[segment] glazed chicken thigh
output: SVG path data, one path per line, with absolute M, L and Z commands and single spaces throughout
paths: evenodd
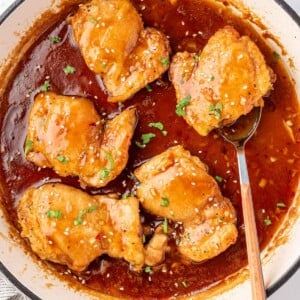
M 238 234 L 235 224 L 236 220 L 236 213 L 231 203 L 227 198 L 223 197 L 215 180 L 208 174 L 205 166 L 198 157 L 193 156 L 181 146 L 175 146 L 158 155 L 151 159 L 135 170 L 135 175 L 141 184 L 137 187 L 137 195 L 143 207 L 151 213 L 183 224 L 184 230 L 180 237 L 180 242 L 178 248 L 181 253 L 192 260 L 199 262 L 214 257 L 222 252 L 235 242 Z
M 47 184 L 41 187 L 28 189 L 22 197 L 17 210 L 19 222 L 22 228 L 22 236 L 28 239 L 34 252 L 42 259 L 66 265 L 74 271 L 82 271 L 97 257 L 103 254 L 118 258 L 122 258 L 129 262 L 134 270 L 140 271 L 144 263 L 144 250 L 140 234 L 141 230 L 138 201 L 135 197 L 130 197 L 121 201 L 109 195 L 103 195 L 91 196 L 80 190 L 61 184 Z
M 36 97 L 35 101 L 31 109 L 29 117 L 27 139 L 25 145 L 25 153 L 27 160 L 32 162 L 42 168 L 49 167 L 53 168 L 60 176 L 79 176 L 80 182 L 84 185 L 95 187 L 99 187 L 104 186 L 119 175 L 126 165 L 128 158 L 128 150 L 135 127 L 136 122 L 135 109 L 132 108 L 124 111 L 114 118 L 105 124 L 90 101 L 84 98 L 62 96 L 50 92 L 40 94 Z
M 80 6 L 79 10 L 70 20 L 73 28 L 75 39 L 78 44 L 87 65 L 92 71 L 100 75 L 109 94 L 108 101 L 114 102 L 126 100 L 149 83 L 155 80 L 169 68 L 169 57 L 170 49 L 168 40 L 164 34 L 153 28 L 148 28 L 144 29 L 141 18 L 136 10 L 129 0 L 92 0 L 92 1 Z
M 242 115 L 249 113 L 254 106 L 263 106 L 263 101 L 262 97 L 272 88 L 272 84 L 275 80 L 275 76 L 272 70 L 268 67 L 262 54 L 253 41 L 247 36 L 240 37 L 238 32 L 232 26 L 227 26 L 218 31 L 211 37 L 201 53 L 191 53 L 185 52 L 177 53 L 173 58 L 170 68 L 170 73 L 171 79 L 176 91 L 177 103 L 177 108 L 179 108 L 179 115 L 184 117 L 188 124 L 194 128 L 199 134 L 205 136 L 213 129 L 232 123 Z

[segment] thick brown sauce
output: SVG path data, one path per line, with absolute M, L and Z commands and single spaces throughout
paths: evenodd
M 145 149 L 140 149 L 133 143 L 130 149 L 130 158 L 126 169 L 119 178 L 104 188 L 96 190 L 88 189 L 90 193 L 124 192 L 134 186 L 130 175 L 133 169 L 144 161 L 174 145 L 181 144 L 209 166 L 209 171 L 212 176 L 220 176 L 224 179 L 220 184 L 223 194 L 230 198 L 237 211 L 239 235 L 237 243 L 217 257 L 201 264 L 189 263 L 182 260 L 176 251 L 171 237 L 172 254 L 168 254 L 164 266 L 159 268 L 152 274 L 147 273 L 137 274 L 130 271 L 125 261 L 102 257 L 93 262 L 86 273 L 80 274 L 79 280 L 92 288 L 112 295 L 142 299 L 164 298 L 176 295 L 185 295 L 206 288 L 238 270 L 247 263 L 235 150 L 213 132 L 207 137 L 201 137 L 179 117 L 175 113 L 175 93 L 166 73 L 163 78 L 151 84 L 152 91 L 142 90 L 131 99 L 125 102 L 125 108 L 132 105 L 137 106 L 139 119 L 133 141 L 139 140 L 142 133 L 154 132 L 156 136 Z M 278 60 L 252 30 L 236 18 L 199 0 L 180 0 L 173 6 L 166 0 L 159 1 L 149 0 L 135 0 L 134 3 L 142 15 L 146 26 L 156 26 L 169 36 L 173 52 L 185 50 L 192 51 L 202 49 L 211 35 L 226 24 L 232 24 L 240 33 L 249 35 L 259 46 L 266 57 L 268 63 L 277 74 L 277 80 L 271 94 L 266 100 L 261 123 L 256 134 L 247 146 L 247 156 L 253 196 L 256 214 L 259 239 L 262 248 L 268 243 L 290 204 L 295 192 L 295 186 L 298 180 L 299 160 L 299 120 L 296 115 L 298 110 L 294 87 Z M 53 26 L 36 42 L 22 61 L 8 91 L 2 100 L 1 119 L 2 123 L 1 136 L 1 181 L 4 186 L 4 200 L 12 223 L 18 227 L 15 208 L 22 192 L 31 186 L 37 186 L 50 181 L 58 181 L 78 187 L 77 178 L 61 178 L 49 169 L 38 170 L 35 166 L 24 159 L 23 147 L 26 134 L 28 113 L 40 86 L 48 79 L 52 90 L 60 94 L 83 96 L 92 100 L 98 111 L 110 117 L 120 110 L 117 104 L 107 104 L 105 93 L 101 90 L 101 81 L 87 68 L 73 39 L 71 27 L 63 20 Z M 164 137 L 158 129 L 148 127 L 149 122 L 162 122 L 169 133 Z M 142 212 L 145 225 L 157 226 L 160 220 Z M 77 68 L 74 74 L 66 75 L 62 70 L 69 64 Z M 62 38 L 61 42 L 56 44 L 48 40 L 48 36 L 58 36 Z M 283 124 L 284 119 L 294 132 L 294 141 Z M 57 266 L 58 271 L 67 273 L 65 268 Z M 286 207 L 278 208 L 276 203 L 284 203 Z M 265 219 L 270 219 L 273 224 L 267 225 Z M 121 184 L 125 179 L 126 187 Z

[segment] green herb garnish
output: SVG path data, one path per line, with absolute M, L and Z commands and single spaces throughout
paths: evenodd
M 57 36 L 52 36 L 54 37 L 48 37 L 48 40 L 54 43 L 59 43 L 61 40 L 61 38 Z
M 215 176 L 215 180 L 220 183 L 224 180 L 223 179 L 221 176 Z
M 46 213 L 46 216 L 49 218 L 61 219 L 62 217 L 62 212 L 59 210 L 50 210 L 52 209 L 48 210 Z
M 145 244 L 146 242 L 146 237 L 143 233 L 142 239 L 142 243 Z
M 264 221 L 265 225 L 269 226 L 270 224 L 271 226 L 272 222 L 268 216 Z
M 104 150 L 106 157 L 110 164 L 110 169 L 111 171 L 114 167 L 114 160 L 110 153 Z
M 164 218 L 164 220 L 162 224 L 162 228 L 164 233 L 167 234 L 168 232 L 168 222 L 167 218 Z
M 88 208 L 87 213 L 91 213 L 95 211 L 98 207 L 97 205 L 93 205 Z
M 217 119 L 221 119 L 221 113 L 223 109 L 223 107 L 221 103 L 216 103 L 218 104 L 211 104 L 209 107 L 209 115 L 214 115 Z
M 147 273 L 151 273 L 152 269 L 151 266 L 146 266 L 144 270 L 146 274 Z
M 197 63 L 198 62 L 200 58 L 201 57 L 197 54 L 194 55 L 194 59 Z
M 25 157 L 33 148 L 33 144 L 34 145 L 32 140 L 26 140 L 24 148 Z
M 209 79 L 209 81 L 214 81 L 215 80 L 215 76 L 211 75 Z
M 153 127 L 158 129 L 162 131 L 164 128 L 164 127 L 163 123 L 159 122 L 152 122 L 148 124 L 149 127 Z
M 125 105 L 121 102 L 119 102 L 118 105 L 118 109 L 121 110 L 122 110 Z
M 99 173 L 99 176 L 103 179 L 107 179 L 110 173 L 110 171 L 105 167 L 101 169 Z
M 121 199 L 127 199 L 130 195 L 131 194 L 130 191 L 126 191 L 126 192 L 122 194 Z
M 191 100 L 191 96 L 189 95 L 185 96 L 176 106 L 176 114 L 179 116 L 186 116 L 186 114 L 185 107 L 189 105 Z
M 151 140 L 152 138 L 156 137 L 156 134 L 152 133 L 145 133 L 144 135 L 143 133 L 141 137 L 142 141 L 143 142 L 136 141 L 135 144 L 140 148 L 145 148 L 147 143 L 148 144 Z
M 167 67 L 170 63 L 169 58 L 167 57 L 161 57 L 160 60 L 161 64 L 162 62 L 163 67 Z
M 74 221 L 74 225 L 77 226 L 83 223 L 83 217 L 85 214 L 94 212 L 98 207 L 97 205 L 93 205 L 87 209 L 82 209 L 79 213 L 79 214 L 75 220 Z
M 168 198 L 164 197 L 160 198 L 162 199 L 162 201 L 160 205 L 162 207 L 168 207 L 169 206 L 169 202 Z
M 66 65 L 68 66 L 63 69 L 63 70 L 65 74 L 72 74 L 76 71 L 75 67 L 74 67 L 70 65 Z
M 286 207 L 286 205 L 282 202 L 278 202 L 276 205 L 277 207 L 282 208 Z
M 40 90 L 43 92 L 47 92 L 51 85 L 50 85 L 49 81 L 45 81 L 41 87 Z
M 148 144 L 151 140 L 153 138 L 157 136 L 153 133 L 145 133 L 147 134 L 142 134 L 142 136 L 141 136 L 143 144 Z
M 89 22 L 95 25 L 97 24 L 97 22 L 95 18 L 91 17 L 90 16 Z
M 57 156 L 57 160 L 61 162 L 62 163 L 67 163 L 69 160 L 64 156 L 60 154 L 58 155 Z
M 110 167 L 109 168 L 105 167 L 100 170 L 99 176 L 103 179 L 107 179 L 111 171 L 113 170 L 114 166 L 114 160 L 110 153 L 104 150 L 104 152 L 108 161 L 110 165 Z
M 136 146 L 138 146 L 140 148 L 145 148 L 146 146 L 147 145 L 140 143 L 142 142 L 136 141 L 135 142 Z
M 145 87 L 148 92 L 151 92 L 153 90 L 151 86 L 150 86 L 148 83 Z
M 183 281 L 181 282 L 182 286 L 186 288 L 187 286 L 187 282 L 185 281 Z
M 275 51 L 273 51 L 273 55 L 274 59 L 278 61 L 278 59 L 279 61 L 281 57 L 280 54 L 279 54 Z

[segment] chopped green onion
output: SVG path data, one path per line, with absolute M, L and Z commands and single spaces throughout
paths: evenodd
M 110 171 L 105 167 L 101 169 L 99 175 L 102 179 L 107 179 L 110 173 Z
M 52 218 L 61 219 L 62 217 L 62 212 L 59 210 L 53 210 L 49 209 L 46 213 L 46 215 L 48 218 Z
M 161 57 L 160 60 L 161 64 L 162 62 L 163 67 L 167 67 L 170 63 L 169 58 L 167 57 Z
M 169 205 L 169 199 L 165 197 L 160 198 L 162 199 L 162 201 L 160 205 L 160 206 L 164 207 L 168 207 Z
M 191 96 L 189 95 L 185 96 L 176 106 L 176 114 L 179 116 L 186 116 L 186 114 L 185 107 L 189 105 L 191 100 Z
M 95 25 L 97 24 L 97 22 L 95 18 L 91 17 L 90 16 L 89 22 Z
M 224 180 L 223 179 L 221 176 L 215 176 L 215 180 L 220 183 Z
M 279 202 L 275 205 L 278 207 L 283 208 L 287 206 L 283 203 L 283 202 Z
M 113 169 L 115 164 L 114 161 L 114 160 L 110 153 L 104 150 L 104 152 L 108 161 L 110 165 L 110 167 L 109 168 L 105 167 L 103 167 L 100 171 L 99 175 L 102 179 L 106 179 L 108 178 L 110 173 Z
M 182 283 L 183 287 L 185 287 L 186 289 L 187 285 L 187 282 L 185 281 L 180 282 Z
M 146 146 L 147 145 L 140 143 L 142 142 L 137 141 L 135 142 L 136 146 L 138 146 L 140 148 L 145 148 Z
M 122 194 L 121 199 L 127 199 L 130 195 L 131 194 L 130 191 L 126 191 L 126 192 Z
M 197 54 L 194 55 L 194 59 L 197 63 L 198 62 L 200 58 L 201 57 Z
M 48 37 L 48 40 L 54 43 L 59 43 L 61 40 L 61 38 L 57 36 L 52 36 L 54 37 Z
M 68 161 L 68 159 L 64 156 L 60 154 L 57 156 L 57 160 L 61 162 L 62 163 L 67 163 Z
M 164 128 L 164 127 L 163 123 L 159 122 L 152 122 L 148 124 L 149 127 L 153 127 L 158 129 L 162 131 Z
M 142 243 L 145 244 L 146 242 L 146 237 L 143 233 L 142 239 Z
M 51 85 L 50 85 L 49 81 L 45 81 L 41 87 L 40 90 L 43 92 L 47 92 Z
M 110 164 L 110 169 L 111 171 L 114 167 L 114 163 L 115 165 L 114 160 L 111 154 L 108 152 L 104 150 L 106 157 Z
M 217 119 L 221 119 L 221 113 L 223 109 L 223 107 L 221 103 L 216 103 L 218 104 L 211 104 L 209 107 L 209 113 L 210 115 L 214 115 Z
M 215 80 L 215 76 L 212 75 L 209 79 L 209 81 L 214 81 Z
M 152 269 L 151 266 L 146 266 L 145 269 L 144 269 L 146 273 L 151 273 Z
M 268 216 L 267 219 L 264 220 L 265 225 L 269 226 L 270 224 L 271 226 L 272 222 Z
M 97 205 L 92 205 L 92 206 L 88 208 L 87 213 L 91 213 L 95 211 L 98 207 Z
M 68 66 L 63 69 L 63 70 L 65 74 L 72 74 L 76 71 L 75 67 L 74 67 L 70 65 L 66 65 Z
M 168 222 L 167 218 L 164 218 L 164 220 L 162 224 L 163 231 L 166 235 L 168 232 Z
M 25 156 L 32 150 L 34 145 L 32 140 L 26 140 L 24 150 Z
M 280 54 L 279 54 L 275 51 L 273 51 L 273 56 L 275 60 L 280 60 L 281 57 Z
M 168 132 L 169 131 L 163 130 L 162 133 L 163 136 L 167 136 Z
M 82 209 L 79 213 L 79 214 L 75 220 L 74 221 L 74 225 L 77 226 L 83 223 L 83 217 L 85 214 L 94 212 L 98 207 L 97 205 L 93 205 L 87 209 Z
M 83 223 L 83 218 L 82 218 L 84 214 L 86 214 L 87 211 L 84 209 L 80 211 L 78 216 L 77 217 L 74 221 L 74 225 L 77 226 Z
M 153 90 L 151 86 L 150 86 L 148 83 L 145 87 L 148 92 L 151 92 Z
M 147 134 L 142 134 L 142 136 L 141 136 L 143 144 L 148 144 L 151 140 L 153 138 L 157 136 L 153 133 L 145 133 Z

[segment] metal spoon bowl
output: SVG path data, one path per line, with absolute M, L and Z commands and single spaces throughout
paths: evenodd
M 260 107 L 255 107 L 249 114 L 242 116 L 234 123 L 228 126 L 224 126 L 217 131 L 225 140 L 231 143 L 236 147 L 238 163 L 240 184 L 241 189 L 242 207 L 245 227 L 245 231 L 249 268 L 252 291 L 252 298 L 255 300 L 261 300 L 266 299 L 266 295 L 261 264 L 260 257 L 259 242 L 258 242 L 254 211 L 250 185 L 245 154 L 245 145 L 254 134 L 259 124 L 261 118 L 262 108 Z

